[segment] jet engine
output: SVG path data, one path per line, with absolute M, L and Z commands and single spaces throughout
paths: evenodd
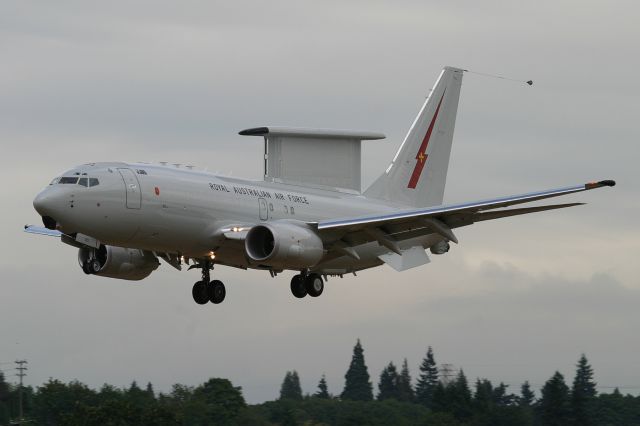
M 304 224 L 298 224 L 287 222 L 274 222 L 267 224 L 257 225 L 251 228 L 247 234 L 245 241 L 245 250 L 247 255 L 253 262 L 263 265 L 285 269 L 297 269 L 310 267 L 316 265 L 321 259 L 324 253 L 323 243 L 317 234 Z
M 430 247 L 430 251 L 434 254 L 439 255 L 447 253 L 450 249 L 450 245 L 448 241 L 443 240 Z
M 78 256 L 78 261 L 85 272 L 101 276 L 120 279 L 131 280 L 140 280 L 145 278 L 151 274 L 159 265 L 159 261 L 152 253 L 142 250 L 111 246 L 102 245 L 97 249 L 81 247 Z

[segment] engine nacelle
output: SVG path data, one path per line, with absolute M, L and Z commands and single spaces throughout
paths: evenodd
M 142 250 L 111 246 L 101 245 L 98 249 L 80 248 L 78 258 L 81 268 L 90 259 L 94 259 L 98 261 L 100 265 L 99 270 L 90 272 L 96 275 L 113 278 L 129 280 L 140 280 L 145 278 L 151 274 L 159 265 L 158 259 L 151 253 Z
M 430 247 L 430 251 L 434 254 L 439 255 L 447 253 L 450 249 L 450 245 L 448 241 L 443 240 Z
M 245 250 L 248 257 L 255 263 L 285 269 L 300 269 L 314 266 L 320 261 L 324 253 L 323 244 L 319 236 L 305 225 L 285 222 L 274 222 L 253 226 L 247 234 L 245 241 Z

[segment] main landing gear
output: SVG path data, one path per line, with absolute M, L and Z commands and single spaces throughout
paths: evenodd
M 210 281 L 210 270 L 212 266 L 211 262 L 207 261 L 203 261 L 200 266 L 202 270 L 202 280 L 195 283 L 192 289 L 192 295 L 195 302 L 201 305 L 211 302 L 215 304 L 219 304 L 225 299 L 226 291 L 224 284 L 218 280 Z
M 324 289 L 324 282 L 322 278 L 319 274 L 311 273 L 309 274 L 298 274 L 293 277 L 291 281 L 291 293 L 297 298 L 303 298 L 307 295 L 313 297 L 317 297 L 321 295 Z

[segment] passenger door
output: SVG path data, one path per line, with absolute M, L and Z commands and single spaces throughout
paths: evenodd
M 138 179 L 134 172 L 130 169 L 124 168 L 119 168 L 117 169 L 121 176 L 123 180 L 125 185 L 126 201 L 126 207 L 132 209 L 141 209 L 141 192 Z

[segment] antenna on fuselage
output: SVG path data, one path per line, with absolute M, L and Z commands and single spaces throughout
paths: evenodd
M 462 70 L 465 72 L 483 76 L 488 77 L 500 79 L 517 82 L 526 84 L 530 86 L 534 85 L 533 84 L 533 80 L 526 80 L 528 81 L 517 79 L 511 78 L 493 74 L 477 72 L 468 70 Z

